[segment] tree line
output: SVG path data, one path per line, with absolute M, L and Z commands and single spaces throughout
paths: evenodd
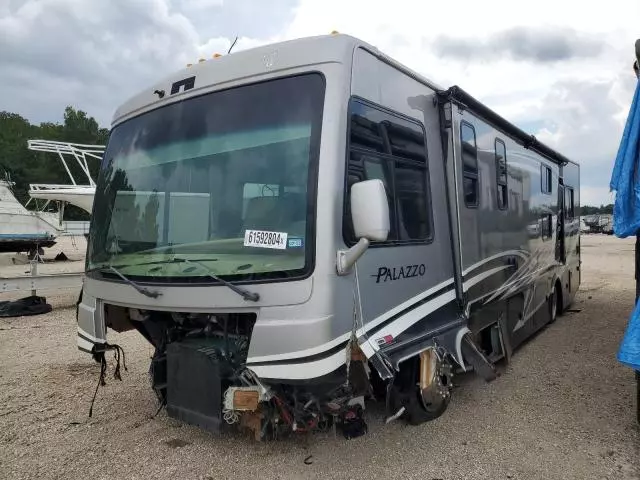
M 69 106 L 65 109 L 62 123 L 45 122 L 38 124 L 33 124 L 19 114 L 5 111 L 0 112 L 0 178 L 5 179 L 9 177 L 14 184 L 13 193 L 23 205 L 29 200 L 28 191 L 30 183 L 70 184 L 71 182 L 57 153 L 30 151 L 26 143 L 30 139 L 56 140 L 74 143 L 102 145 L 106 144 L 109 133 L 108 129 L 100 127 L 97 121 L 85 112 Z M 65 210 L 65 220 L 88 220 L 89 215 L 80 208 L 68 205 Z M 78 184 L 87 184 L 86 176 L 82 172 L 75 160 L 66 158 L 68 167 Z M 96 181 L 100 166 L 97 160 L 88 157 L 87 161 L 93 179 Z
M 580 211 L 581 216 L 585 216 L 599 214 L 613 214 L 613 209 L 614 205 L 612 203 L 607 205 L 600 205 L 600 207 L 590 206 L 581 206 Z

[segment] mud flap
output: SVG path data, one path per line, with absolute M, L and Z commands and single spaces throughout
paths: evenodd
M 362 352 L 376 370 L 381 379 L 385 381 L 392 379 L 394 376 L 393 368 L 390 362 L 380 350 L 381 349 L 369 339 L 364 336 L 358 339 L 358 346 Z
M 461 345 L 462 354 L 466 362 L 468 362 L 473 368 L 476 373 L 482 377 L 485 381 L 490 382 L 496 379 L 498 375 L 494 365 L 490 362 L 473 340 L 469 331 L 463 335 Z
M 429 334 L 424 335 L 422 339 L 402 344 L 390 344 L 383 350 L 371 340 L 363 336 L 358 339 L 358 343 L 362 351 L 383 380 L 390 380 L 395 376 L 395 372 L 399 370 L 399 365 L 403 359 L 416 355 L 428 348 L 433 347 L 441 348 L 450 355 L 462 369 L 466 371 L 461 345 L 464 337 L 469 331 L 463 318 L 459 318 L 454 322 L 449 324 L 444 328 L 437 329 Z
M 511 359 L 513 352 L 513 348 L 511 344 L 507 321 L 505 316 L 501 316 L 498 322 L 498 326 L 499 330 L 500 338 L 502 344 L 505 361 L 508 365 L 511 361 Z

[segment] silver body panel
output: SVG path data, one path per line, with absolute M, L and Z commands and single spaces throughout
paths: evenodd
M 532 301 L 527 303 L 524 314 L 525 318 L 535 312 L 546 301 L 554 274 L 555 248 L 557 229 L 553 228 L 550 237 L 542 239 L 541 216 L 548 212 L 552 215 L 552 221 L 556 223 L 558 207 L 558 186 L 560 166 L 526 149 L 470 112 L 460 112 L 454 108 L 454 123 L 465 122 L 475 128 L 478 149 L 479 191 L 478 206 L 466 207 L 461 175 L 457 179 L 457 203 L 460 213 L 461 261 L 466 295 L 470 303 L 492 296 L 499 292 L 510 292 L 510 287 L 525 284 L 529 287 Z M 507 208 L 502 210 L 497 207 L 496 190 L 496 164 L 494 147 L 496 139 L 505 143 L 507 155 L 507 181 L 508 201 Z M 541 165 L 551 168 L 552 181 L 551 192 L 541 193 Z M 454 146 L 456 167 L 462 169 L 459 136 Z M 509 267 L 509 259 L 517 261 L 517 272 Z
M 371 336 L 371 341 L 364 345 L 364 352 L 370 355 L 377 349 L 377 339 L 390 335 L 395 337 L 418 320 L 414 312 L 405 312 L 404 316 L 397 316 L 397 311 L 405 311 L 428 294 L 443 291 L 447 301 L 453 300 L 453 273 L 452 254 L 447 211 L 444 164 L 442 157 L 438 111 L 434 102 L 436 91 L 377 58 L 366 50 L 358 48 L 354 56 L 351 94 L 420 122 L 425 127 L 428 160 L 429 160 L 427 180 L 431 198 L 432 236 L 430 240 L 418 244 L 370 248 L 358 262 L 359 304 L 362 308 L 360 323 L 366 325 L 357 332 Z M 379 268 L 398 269 L 402 267 L 412 269 L 413 265 L 424 266 L 424 274 L 395 280 L 378 278 Z M 343 298 L 341 303 L 346 306 L 352 301 L 353 277 L 344 277 L 345 287 L 341 290 Z M 397 317 L 393 323 L 381 328 L 374 328 L 393 316 Z M 337 173 L 339 182 L 345 176 L 344 167 Z M 440 303 L 426 307 L 425 314 Z M 342 242 L 341 234 L 337 241 Z
M 113 125 L 173 101 L 182 101 L 207 92 L 296 73 L 314 71 L 324 74 L 326 85 L 316 200 L 315 266 L 309 278 L 246 285 L 261 297 L 256 303 L 247 302 L 225 286 L 154 286 L 163 296 L 151 300 L 124 283 L 86 277 L 78 310 L 78 347 L 91 352 L 92 344 L 107 342 L 104 304 L 151 310 L 186 312 L 254 312 L 257 316 L 246 364 L 260 377 L 285 381 L 313 379 L 329 374 L 346 363 L 345 344 L 354 334 L 369 359 L 382 349 L 399 359 L 412 354 L 421 340 L 451 331 L 454 339 L 467 322 L 462 306 L 504 298 L 527 291 L 526 313 L 528 317 L 542 305 L 554 278 L 567 269 L 554 258 L 556 235 L 547 240 L 532 237 L 526 227 L 533 207 L 543 206 L 554 214 L 558 208 L 557 186 L 562 167 L 531 152 L 471 114 L 445 104 L 452 120 L 445 143 L 436 93 L 439 87 L 381 54 L 376 49 L 351 37 L 340 35 L 299 40 L 248 50 L 192 66 L 143 91 L 117 110 Z M 336 251 L 347 248 L 343 235 L 350 99 L 354 96 L 421 124 L 427 136 L 429 211 L 432 236 L 425 242 L 369 248 L 350 274 L 342 276 L 336 274 Z M 459 120 L 469 121 L 478 131 L 480 199 L 478 208 L 465 208 L 462 183 L 459 132 Z M 508 210 L 496 209 L 495 188 L 496 168 L 493 146 L 494 136 L 500 136 L 507 145 L 509 202 Z M 553 194 L 543 196 L 536 188 L 540 186 L 540 163 L 546 163 L 553 171 Z M 153 90 L 168 90 L 174 84 L 195 75 L 194 89 L 159 99 Z M 415 269 L 416 275 L 396 275 L 397 268 Z M 571 169 L 571 180 L 579 192 L 579 175 Z M 381 267 L 395 273 L 380 279 Z M 579 251 L 570 262 L 574 269 L 579 258 Z M 508 265 L 515 257 L 517 269 Z M 580 280 L 572 282 L 574 293 Z

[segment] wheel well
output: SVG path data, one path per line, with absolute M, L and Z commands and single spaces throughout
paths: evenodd
M 557 316 L 558 314 L 559 316 L 563 309 L 563 296 L 562 285 L 560 279 L 561 278 L 557 278 L 554 286 L 555 294 L 557 295 L 556 310 Z

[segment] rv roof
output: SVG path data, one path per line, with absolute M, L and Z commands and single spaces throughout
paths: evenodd
M 118 108 L 114 115 L 112 124 L 114 125 L 146 111 L 186 98 L 200 94 L 213 87 L 230 87 L 249 78 L 265 78 L 286 70 L 330 63 L 350 63 L 355 49 L 361 47 L 409 76 L 439 92 L 441 99 L 445 99 L 461 104 L 530 148 L 558 163 L 569 162 L 567 158 L 538 141 L 535 137 L 527 134 L 458 87 L 453 87 L 447 90 L 381 52 L 375 47 L 357 38 L 343 34 L 332 34 L 297 39 L 266 45 L 212 58 L 177 71 L 159 82 L 135 95 Z M 193 81 L 187 91 L 179 84 Z M 172 88 L 177 86 L 178 92 L 171 93 Z
M 467 109 L 477 116 L 481 118 L 522 144 L 526 148 L 531 150 L 558 164 L 577 163 L 573 162 L 563 155 L 539 141 L 534 135 L 527 133 L 501 116 L 457 86 L 453 86 L 447 90 L 438 92 L 441 101 L 452 102 Z
M 350 63 L 355 48 L 362 47 L 419 80 L 435 89 L 441 88 L 385 55 L 376 48 L 352 36 L 341 34 L 326 35 L 301 38 L 248 49 L 193 64 L 172 74 L 135 95 L 117 109 L 113 118 L 113 125 L 139 114 L 177 100 L 199 94 L 214 85 L 218 88 L 231 86 L 252 77 L 259 78 L 270 76 L 285 70 L 329 63 Z M 173 84 L 194 76 L 197 78 L 193 87 L 186 92 L 181 91 L 173 95 L 169 94 Z M 164 95 L 156 93 L 164 90 Z

